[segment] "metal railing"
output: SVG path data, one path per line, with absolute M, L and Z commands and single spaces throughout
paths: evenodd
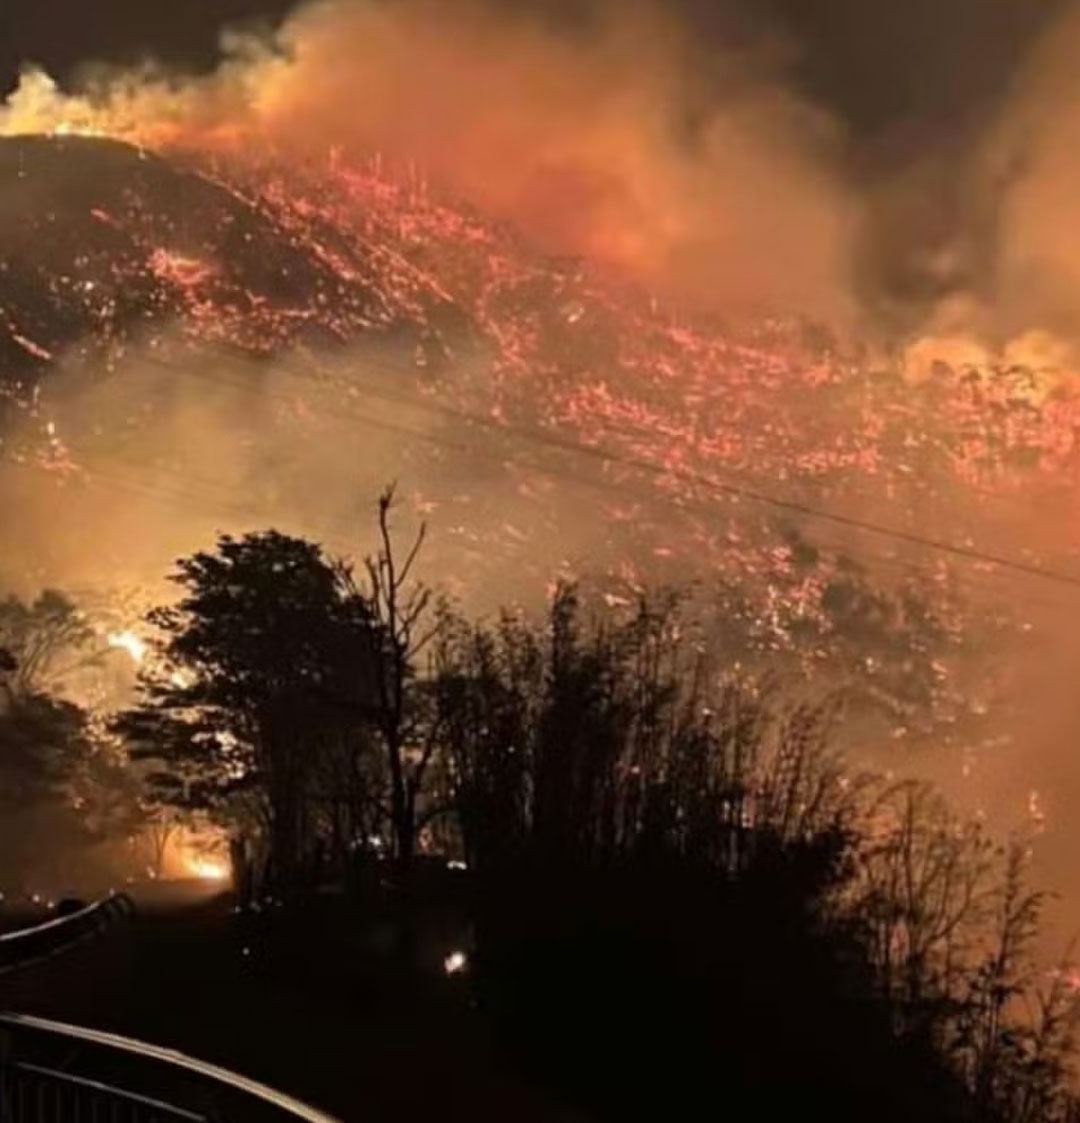
M 74 913 L 33 926 L 0 935 L 0 974 L 24 967 L 65 951 L 87 940 L 94 938 L 119 921 L 129 918 L 134 913 L 135 907 L 130 897 L 122 893 L 108 896 Z
M 0 1014 L 0 1123 L 196 1123 L 283 1123 L 287 1120 L 303 1120 L 307 1123 L 339 1123 L 333 1118 L 270 1087 L 172 1050 L 113 1034 L 26 1015 Z

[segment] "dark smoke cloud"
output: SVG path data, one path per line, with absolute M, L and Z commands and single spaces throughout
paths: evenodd
M 1077 230 L 1080 226 L 1080 162 L 1075 141 L 1080 120 L 1076 107 L 1080 93 L 1074 62 L 1080 41 L 1080 2 L 1057 3 L 1037 34 L 1025 40 L 1023 55 L 1002 74 L 995 97 L 982 103 L 975 127 L 929 141 L 902 167 L 876 178 L 867 192 L 857 266 L 862 300 L 897 336 L 975 340 L 988 354 L 1025 361 L 1027 346 L 1016 347 L 1019 340 L 1038 338 L 1040 355 L 1027 356 L 1038 367 L 1053 353 L 1053 365 L 1075 371 L 1080 324 Z

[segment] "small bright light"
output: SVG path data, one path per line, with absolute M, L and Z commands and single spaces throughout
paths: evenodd
M 58 137 L 76 136 L 95 137 L 105 135 L 103 131 L 86 120 L 81 121 L 64 119 L 56 123 L 51 131 L 51 135 Z
M 468 869 L 467 865 L 464 861 L 456 860 L 451 860 L 447 862 L 447 870 L 464 871 Z
M 188 858 L 187 865 L 188 869 L 193 876 L 206 880 L 218 881 L 227 879 L 229 875 L 229 866 L 223 861 L 199 857 Z
M 461 973 L 466 969 L 468 961 L 465 953 L 459 950 L 452 952 L 445 957 L 444 962 L 444 970 L 447 975 L 453 975 Z
M 174 868 L 184 876 L 215 882 L 223 882 L 229 879 L 232 873 L 232 865 L 225 851 L 225 834 L 219 829 L 207 826 L 200 829 L 190 828 L 184 830 L 174 844 L 173 851 L 176 861 Z
M 107 643 L 112 648 L 125 651 L 137 665 L 141 664 L 145 658 L 148 648 L 146 642 L 130 631 L 110 634 L 107 638 Z

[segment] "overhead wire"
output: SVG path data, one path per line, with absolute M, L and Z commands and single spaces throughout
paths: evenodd
M 213 493 L 227 490 L 217 481 L 206 480 L 186 472 L 128 458 L 126 462 L 141 470 L 164 471 L 180 478 L 181 487 L 153 487 L 142 476 L 138 480 L 118 479 L 95 468 L 94 475 L 106 485 L 149 497 L 159 496 L 205 509 L 208 504 L 221 513 L 254 521 L 275 517 L 269 508 L 257 508 Z M 355 421 L 403 436 L 497 460 L 500 464 L 541 472 L 582 486 L 623 493 L 640 502 L 656 504 L 662 496 L 610 480 L 587 478 L 578 473 L 556 470 L 549 464 L 527 464 L 504 453 L 487 452 L 422 431 L 350 411 L 320 409 L 309 402 L 304 407 L 313 413 L 324 413 L 342 425 Z M 869 552 L 864 543 L 856 549 L 849 543 L 832 546 L 838 552 L 909 574 L 926 574 L 925 568 L 895 556 Z M 158 360 L 160 365 L 237 390 L 292 402 L 292 398 L 245 381 L 238 381 Z M 345 553 L 349 552 L 339 534 L 353 538 L 353 528 L 323 520 L 307 519 L 308 529 L 319 533 L 324 542 Z M 969 567 L 964 576 L 965 584 L 981 586 L 983 591 L 1001 593 L 1001 589 L 993 584 L 993 575 Z M 440 413 L 473 422 L 484 421 L 486 428 L 500 435 L 506 435 L 502 424 L 441 406 Z M 675 505 L 681 513 L 715 516 L 716 508 L 680 499 Z M 560 451 L 581 452 L 581 446 L 559 440 Z M 395 393 L 388 399 L 399 404 L 418 404 Z M 1043 577 L 1043 570 L 1030 571 L 1023 567 L 1020 572 L 1030 577 Z M 211 495 L 198 495 L 192 487 L 193 483 L 204 487 Z M 984 564 L 999 565 L 992 555 Z M 520 435 L 530 437 L 534 435 L 519 427 Z M 321 382 L 324 387 L 333 389 L 332 384 Z
M 701 472 L 661 465 L 642 457 L 628 455 L 612 449 L 578 443 L 541 430 L 508 424 L 468 411 L 353 381 L 352 385 L 372 395 L 459 422 L 464 421 L 501 436 L 512 436 L 533 444 L 604 464 L 620 465 L 660 479 L 671 479 L 746 502 L 764 506 L 803 518 L 825 522 L 967 561 L 988 565 L 1074 588 L 1080 588 L 1080 575 L 1067 573 L 1018 558 L 887 525 L 799 500 L 776 495 L 739 483 L 726 481 Z M 171 370 L 220 381 L 206 372 L 195 372 L 181 365 L 155 357 L 150 361 Z M 275 363 L 272 369 L 328 385 L 288 366 Z M 445 439 L 406 430 L 411 436 L 437 444 L 447 445 Z M 345 410 L 349 418 L 368 425 L 375 422 Z M 382 364 L 367 364 L 398 372 L 403 368 Z M 234 388 L 243 389 L 241 383 L 229 382 Z M 341 420 L 342 411 L 334 410 L 334 416 Z M 380 427 L 392 429 L 389 423 L 379 423 Z M 259 393 L 273 394 L 255 387 Z M 683 503 L 684 509 L 695 505 Z
M 1071 589 L 1080 586 L 1080 576 L 1007 555 L 922 534 L 763 490 L 758 486 L 678 467 L 663 465 L 615 449 L 574 441 L 537 427 L 527 428 L 406 392 L 359 380 L 352 371 L 328 373 L 275 360 L 269 368 L 272 373 L 283 373 L 327 390 L 343 388 L 330 378 L 345 378 L 345 389 L 457 423 L 465 422 L 501 439 L 512 438 L 536 448 L 543 448 L 605 466 L 619 466 L 662 480 L 675 481 L 704 492 L 765 507 L 804 519 L 815 520 L 906 546 L 959 558 L 973 565 L 1008 571 Z M 523 462 L 520 451 L 495 453 L 436 434 L 351 410 L 315 406 L 307 400 L 305 410 L 333 418 L 337 423 L 356 423 L 460 453 L 497 461 L 502 467 L 515 467 L 572 482 L 579 486 L 626 494 L 638 502 L 667 501 L 685 514 L 717 515 L 716 509 L 692 498 L 645 492 L 610 478 L 591 478 L 548 463 Z M 292 404 L 295 400 L 247 380 L 239 380 L 158 356 L 143 355 L 141 361 L 168 371 Z M 366 359 L 364 368 L 416 378 L 418 368 Z M 265 373 L 268 366 L 244 354 L 229 354 L 232 363 Z M 876 555 L 877 563 L 908 565 L 898 559 Z

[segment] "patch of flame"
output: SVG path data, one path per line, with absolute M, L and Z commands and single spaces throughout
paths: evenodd
M 136 665 L 141 665 L 144 661 L 148 651 L 148 644 L 134 633 L 130 631 L 109 634 L 107 638 L 108 647 L 125 651 Z
M 204 880 L 217 881 L 226 880 L 230 874 L 230 869 L 227 861 L 202 856 L 191 855 L 186 858 L 185 863 L 188 872 L 193 876 Z
M 205 262 L 168 250 L 159 248 L 152 253 L 150 261 L 151 267 L 159 277 L 185 289 L 194 288 L 205 283 L 215 275 L 214 267 Z

